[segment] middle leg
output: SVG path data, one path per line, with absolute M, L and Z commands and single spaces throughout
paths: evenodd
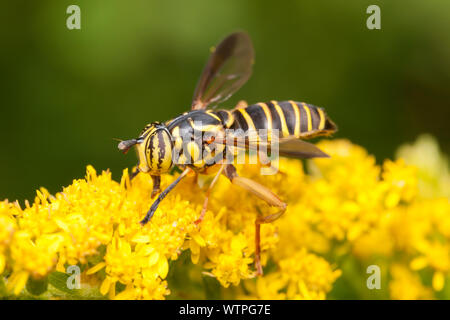
M 211 183 L 207 189 L 205 198 L 201 213 L 199 219 L 197 219 L 194 223 L 197 225 L 201 223 L 204 218 L 204 216 L 206 213 L 207 208 L 208 204 L 209 198 L 211 191 L 216 183 L 223 170 L 225 166 L 225 164 L 222 164 L 219 170 Z

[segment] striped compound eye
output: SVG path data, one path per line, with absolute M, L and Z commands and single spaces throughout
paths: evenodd
M 142 172 L 149 172 L 152 174 L 160 174 L 169 171 L 172 166 L 172 148 L 173 146 L 171 136 L 168 130 L 163 125 L 157 124 L 147 128 L 142 136 L 144 140 L 138 145 L 139 165 L 139 170 Z
M 154 173 L 158 173 L 167 172 L 172 166 L 172 143 L 170 134 L 167 129 L 156 129 L 154 133 L 150 135 L 147 141 L 146 150 L 146 157 L 150 172 Z

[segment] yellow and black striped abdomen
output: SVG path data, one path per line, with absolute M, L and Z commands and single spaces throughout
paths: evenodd
M 279 130 L 279 135 L 283 138 L 291 136 L 299 138 L 308 138 L 320 135 L 327 135 L 336 131 L 337 127 L 328 117 L 323 109 L 306 103 L 291 101 L 269 101 L 271 102 L 251 105 L 245 108 L 236 109 L 231 112 L 234 121 L 231 123 L 230 129 L 255 130 L 266 129 L 269 131 L 275 129 Z

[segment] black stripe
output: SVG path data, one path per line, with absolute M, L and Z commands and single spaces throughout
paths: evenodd
M 159 151 L 158 164 L 157 166 L 159 170 L 161 168 L 162 160 L 164 159 L 165 153 L 165 146 L 164 137 L 161 130 L 159 130 L 158 133 L 158 145 Z
M 294 135 L 295 131 L 296 119 L 294 108 L 294 106 L 288 101 L 283 101 L 279 103 L 279 104 L 283 112 L 286 122 L 287 127 L 290 135 Z
M 198 113 L 192 116 L 191 118 L 194 122 L 200 122 L 202 127 L 204 127 L 210 125 L 217 125 L 221 124 L 220 121 L 213 116 L 205 112 L 201 113 Z
M 282 133 L 282 129 L 280 117 L 278 113 L 273 104 L 269 102 L 270 103 L 266 103 L 270 111 L 272 118 L 272 129 L 278 129 L 281 137 Z
M 311 116 L 312 122 L 312 130 L 316 130 L 319 128 L 320 122 L 320 116 L 318 112 L 317 107 L 316 107 L 313 105 L 308 104 L 308 106 L 310 109 Z
M 298 102 L 296 102 L 299 108 L 300 114 L 300 133 L 304 133 L 308 131 L 308 120 L 306 111 L 305 111 L 303 106 L 302 103 Z
M 149 150 L 149 162 L 148 164 L 151 168 L 153 158 L 152 145 L 152 141 L 154 137 L 154 134 L 147 139 L 146 146 L 145 150 Z
M 235 129 L 241 128 L 244 132 L 248 130 L 248 125 L 245 119 L 239 110 L 235 110 L 233 111 L 233 115 L 235 118 L 235 125 L 232 126 L 234 130 Z M 236 125 L 237 123 L 237 127 Z
M 264 111 L 260 105 L 250 105 L 245 109 L 249 115 L 252 119 L 255 126 L 256 130 L 265 129 L 267 128 L 267 119 L 265 114 Z
M 228 112 L 220 110 L 214 113 L 221 119 L 222 125 L 224 125 L 224 127 L 229 120 L 229 116 Z

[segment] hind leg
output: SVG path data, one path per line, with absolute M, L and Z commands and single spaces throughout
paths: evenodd
M 255 267 L 257 271 L 257 275 L 262 275 L 263 273 L 260 257 L 260 225 L 264 223 L 269 223 L 278 219 L 286 210 L 287 204 L 280 200 L 279 197 L 267 188 L 256 182 L 247 178 L 238 176 L 235 167 L 229 163 L 225 168 L 224 173 L 230 180 L 232 183 L 241 187 L 252 193 L 272 206 L 279 208 L 279 210 L 275 213 L 264 217 L 258 216 L 255 221 Z

